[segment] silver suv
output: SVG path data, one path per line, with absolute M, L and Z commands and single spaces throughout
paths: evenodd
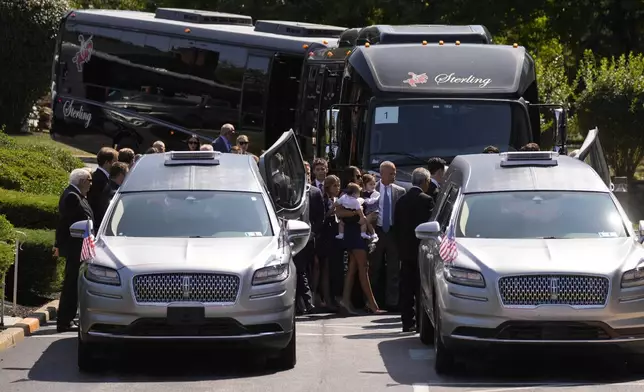
M 224 154 L 216 152 L 175 152 L 147 155 L 135 166 L 115 196 L 97 233 L 95 258 L 81 265 L 79 282 L 80 325 L 78 343 L 78 366 L 84 372 L 97 368 L 97 356 L 106 343 L 135 340 L 160 342 L 179 341 L 218 341 L 250 343 L 250 347 L 273 350 L 276 358 L 272 363 L 283 369 L 292 368 L 296 362 L 295 303 L 296 275 L 292 257 L 306 245 L 310 232 L 308 223 L 292 219 L 301 216 L 307 205 L 305 167 L 294 135 L 292 131 L 284 134 L 260 159 L 259 166 L 250 155 Z M 77 222 L 69 228 L 73 237 L 82 238 L 87 222 Z
M 457 156 L 449 167 L 432 221 L 417 226 L 416 235 L 421 241 L 419 256 L 421 283 L 419 314 L 419 333 L 424 344 L 434 344 L 436 373 L 451 373 L 462 350 L 487 349 L 494 345 L 580 345 L 593 348 L 617 346 L 632 354 L 644 348 L 644 250 L 622 208 L 608 186 L 592 167 L 581 161 L 589 157 L 589 150 L 584 150 L 578 159 L 547 152 L 516 152 Z

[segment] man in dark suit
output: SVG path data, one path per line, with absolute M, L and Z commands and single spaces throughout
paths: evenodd
M 419 309 L 414 310 L 415 302 L 419 299 L 420 291 L 420 283 L 418 259 L 418 247 L 420 242 L 415 235 L 415 230 L 418 225 L 428 221 L 434 206 L 434 199 L 427 194 L 430 187 L 431 176 L 428 170 L 424 168 L 416 168 L 412 174 L 412 188 L 398 199 L 395 210 L 394 221 L 396 240 L 397 246 L 401 260 L 400 285 L 400 306 L 403 332 L 415 331 L 416 313 Z
M 97 158 L 98 168 L 92 174 L 93 183 L 87 195 L 87 199 L 94 213 L 94 226 L 97 231 L 100 226 L 111 199 L 110 184 L 109 180 L 110 176 L 109 172 L 113 164 L 117 162 L 119 153 L 114 149 L 107 147 L 103 147 L 98 151 Z
M 431 180 L 429 188 L 427 192 L 433 198 L 435 203 L 438 201 L 437 197 L 440 190 L 440 185 L 442 182 L 445 171 L 446 165 L 446 161 L 439 157 L 435 157 L 428 160 L 428 169 L 431 175 Z
M 69 185 L 63 192 L 59 201 L 59 209 L 60 219 L 56 230 L 55 245 L 59 255 L 66 258 L 63 286 L 61 294 L 57 316 L 57 332 L 69 331 L 76 314 L 78 298 L 77 293 L 77 282 L 79 273 L 82 239 L 72 238 L 70 234 L 70 226 L 76 222 L 94 218 L 92 210 L 86 198 L 92 183 L 92 175 L 87 169 L 75 169 L 70 175 Z
M 220 136 L 215 139 L 212 144 L 214 151 L 218 151 L 224 153 L 230 153 L 236 135 L 234 126 L 231 124 L 225 124 L 221 127 Z
M 296 293 L 298 313 L 311 313 L 314 309 L 312 302 L 312 296 L 310 286 L 308 280 L 308 273 L 315 257 L 315 242 L 320 236 L 324 222 L 325 216 L 325 207 L 322 192 L 314 186 L 310 186 L 308 193 L 309 203 L 308 210 L 302 220 L 309 222 L 311 229 L 311 234 L 306 247 L 299 253 L 295 256 L 294 260 L 297 271 L 297 286 Z M 305 163 L 307 171 L 307 179 L 310 175 L 310 166 Z
M 115 162 L 110 169 L 110 182 L 109 186 L 110 190 L 110 200 L 114 196 L 125 179 L 125 177 L 129 171 L 129 167 L 126 163 L 120 162 Z

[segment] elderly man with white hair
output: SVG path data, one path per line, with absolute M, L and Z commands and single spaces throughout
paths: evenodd
M 85 220 L 94 220 L 94 214 L 86 198 L 92 183 L 92 173 L 87 169 L 75 169 L 70 174 L 68 187 L 63 192 L 59 201 L 59 212 L 60 216 L 55 238 L 55 252 L 66 259 L 64 278 L 57 316 L 57 332 L 70 331 L 77 309 L 77 283 L 79 271 L 82 240 L 71 237 L 69 229 L 74 222 Z
M 220 152 L 225 153 L 230 153 L 236 136 L 235 129 L 232 124 L 224 124 L 221 128 L 220 136 L 212 142 L 213 149 Z
M 208 144 L 203 144 L 205 145 L 201 145 L 200 150 L 201 151 L 213 151 L 213 146 Z

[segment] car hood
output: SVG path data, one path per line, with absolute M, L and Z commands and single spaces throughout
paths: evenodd
M 202 269 L 234 272 L 260 262 L 267 262 L 277 250 L 277 237 L 210 238 L 145 238 L 103 237 L 97 247 L 97 260 L 102 264 L 120 269 L 124 267 L 140 269 L 200 270 Z
M 568 273 L 572 272 L 607 275 L 619 270 L 634 268 L 642 255 L 642 246 L 631 238 L 570 239 L 528 239 L 514 240 L 458 238 L 459 250 L 466 258 L 459 260 L 465 263 L 474 262 L 482 271 L 491 270 L 500 275 L 523 273 Z

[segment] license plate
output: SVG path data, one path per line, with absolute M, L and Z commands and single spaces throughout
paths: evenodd
M 201 306 L 195 306 L 191 307 L 167 307 L 167 320 L 169 324 L 174 325 L 195 325 L 202 324 L 205 320 L 205 308 Z

